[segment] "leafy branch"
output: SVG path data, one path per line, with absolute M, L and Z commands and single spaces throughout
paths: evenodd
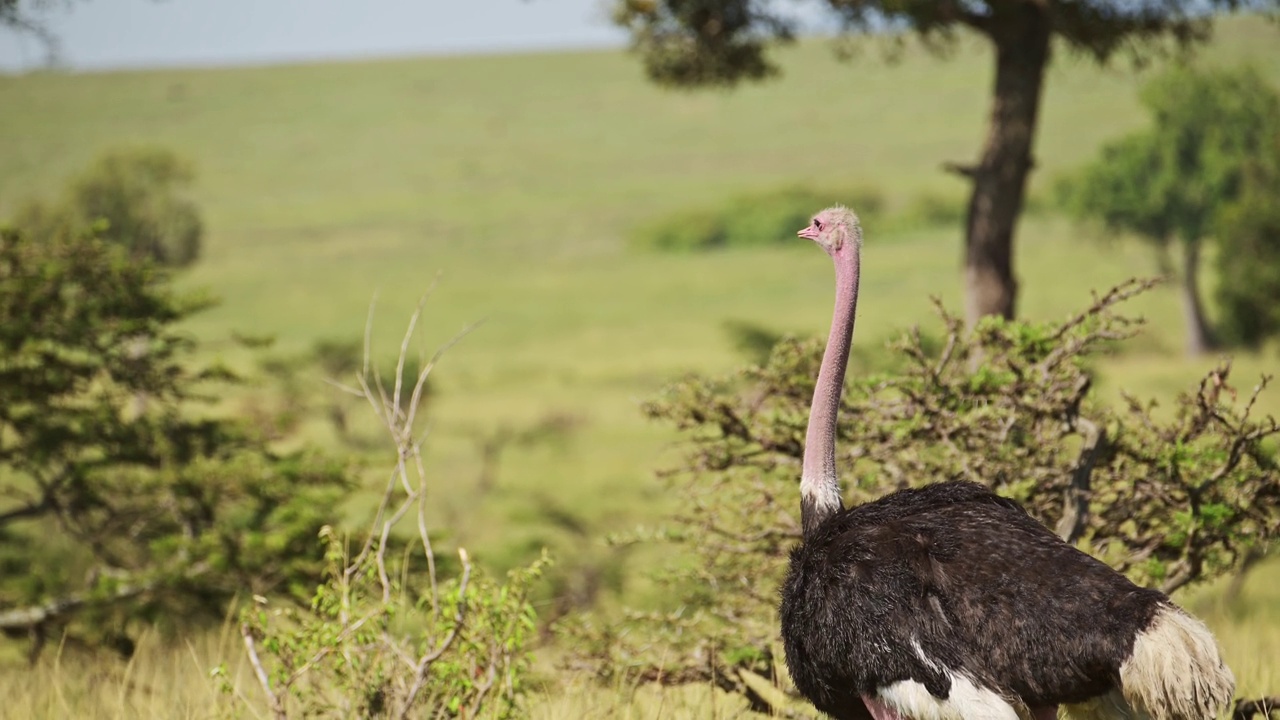
M 326 546 L 327 581 L 318 587 L 308 611 L 286 606 L 269 612 L 270 601 L 262 597 L 242 613 L 241 630 L 248 660 L 272 716 L 280 720 L 294 713 L 305 716 L 474 717 L 483 709 L 504 718 L 516 711 L 529 661 L 526 645 L 534 635 L 536 618 L 528 595 L 549 561 L 547 556 L 509 573 L 505 583 L 495 582 L 474 566 L 465 548 L 457 548 L 458 565 L 451 571 L 439 564 L 427 512 L 431 488 L 422 453 L 426 436 L 419 413 L 428 379 L 447 350 L 475 327 L 471 325 L 443 346 L 413 375 L 407 375 L 409 349 L 430 291 L 412 313 L 400 346 L 394 377 L 384 380 L 371 359 L 373 305 L 366 326 L 363 361 L 352 386 L 334 382 L 338 388 L 366 401 L 395 448 L 395 459 L 373 518 L 351 555 L 347 543 L 328 527 L 321 533 Z M 395 532 L 408 518 L 414 529 L 412 539 L 403 543 Z

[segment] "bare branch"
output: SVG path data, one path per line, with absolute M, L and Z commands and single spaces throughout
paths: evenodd
M 405 362 L 408 351 L 408 347 L 425 304 L 433 292 L 439 281 L 439 272 L 436 277 L 426 291 L 420 298 L 408 321 L 398 354 L 393 395 L 395 403 L 395 414 L 397 418 L 401 417 L 400 398 L 401 397 Z
M 1076 427 L 1085 437 L 1077 465 L 1072 474 L 1072 481 L 1063 498 L 1063 515 L 1056 529 L 1057 533 L 1064 541 L 1073 544 L 1079 540 L 1088 524 L 1089 518 L 1089 505 L 1091 498 L 1091 480 L 1094 467 L 1105 448 L 1106 440 L 1106 431 L 1092 421 L 1078 416 L 1075 420 Z
M 463 626 L 465 615 L 466 593 L 472 567 L 465 549 L 459 548 L 459 555 L 463 570 L 458 592 L 459 598 L 452 628 L 444 640 L 419 660 L 414 677 L 414 681 L 398 716 L 403 718 L 407 716 L 424 684 L 430 666 L 452 646 Z
M 47 496 L 38 502 L 31 503 L 15 508 L 0 513 L 0 526 L 11 522 L 41 516 L 54 510 L 54 506 L 50 497 Z
M 247 623 L 242 623 L 240 629 L 243 640 L 249 660 L 260 686 L 268 699 L 272 714 L 278 720 L 287 720 L 287 715 L 282 699 L 274 692 L 268 675 L 259 656 L 251 628 Z
M 105 607 L 131 600 L 160 588 L 164 582 L 164 573 L 157 572 L 153 578 L 139 582 L 128 582 L 124 575 L 114 590 L 105 596 L 99 593 L 86 592 L 74 593 L 37 605 L 0 611 L 0 630 L 16 630 L 34 628 L 46 623 L 59 621 L 86 607 Z M 194 565 L 181 575 L 186 579 L 192 579 L 200 576 L 209 569 L 204 563 Z
M 943 171 L 955 174 L 968 179 L 973 179 L 977 177 L 979 169 L 976 165 L 954 161 L 944 161 L 941 166 Z

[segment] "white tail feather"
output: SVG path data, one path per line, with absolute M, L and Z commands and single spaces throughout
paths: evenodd
M 1223 660 L 1213 635 L 1203 623 L 1171 604 L 1159 611 L 1149 627 L 1136 637 L 1131 656 L 1120 668 L 1121 690 L 1128 703 L 1154 720 L 1212 720 L 1232 699 L 1235 689 L 1234 676 Z
M 1136 637 L 1131 655 L 1120 667 L 1120 687 L 1083 703 L 1066 706 L 1067 713 L 1075 720 L 1213 720 L 1233 698 L 1235 687 L 1234 675 L 1223 661 L 1215 639 L 1203 623 L 1171 604 L 1161 608 L 1149 626 Z

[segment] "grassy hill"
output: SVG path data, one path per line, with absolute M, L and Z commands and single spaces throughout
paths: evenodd
M 632 228 L 664 213 L 794 183 L 877 188 L 898 209 L 924 195 L 959 200 L 967 188 L 938 165 L 976 156 L 989 98 L 990 58 L 980 46 L 964 44 L 945 62 L 913 49 L 897 64 L 884 65 L 873 49 L 851 64 L 836 63 L 825 42 L 814 40 L 782 52 L 783 79 L 733 92 L 669 93 L 645 84 L 636 59 L 614 52 L 397 60 L 256 68 L 0 77 L 0 218 L 30 194 L 50 193 L 102 149 L 137 142 L 164 144 L 195 160 L 200 175 L 195 193 L 210 225 L 206 256 L 180 283 L 213 291 L 224 303 L 191 323 L 191 331 L 211 341 L 236 331 L 277 336 L 279 353 L 304 352 L 318 340 L 359 338 L 372 294 L 379 293 L 375 342 L 390 356 L 414 301 L 439 273 L 441 282 L 427 309 L 427 352 L 472 320 L 487 322 L 449 352 L 437 377 L 430 456 L 441 483 L 437 511 L 482 558 L 503 565 L 548 542 L 569 558 L 595 557 L 598 532 L 656 517 L 664 502 L 653 476 L 675 436 L 643 419 L 637 407 L 666 380 L 685 371 L 724 372 L 743 363 L 723 325 L 736 319 L 794 333 L 817 334 L 830 322 L 830 262 L 808 245 L 688 256 L 629 252 L 624 238 Z M 856 345 L 873 349 L 902 328 L 931 321 L 930 293 L 960 309 L 960 227 L 882 233 L 870 226 Z M 1099 68 L 1064 54 L 1049 75 L 1032 192 L 1042 192 L 1054 175 L 1091 157 L 1101 142 L 1142 124 L 1135 93 L 1147 74 Z M 1084 305 L 1090 291 L 1155 268 L 1145 250 L 1131 243 L 1103 244 L 1050 215 L 1023 222 L 1016 251 L 1024 315 L 1055 318 Z M 1152 321 L 1147 335 L 1105 369 L 1105 389 L 1169 397 L 1214 362 L 1181 360 L 1181 323 L 1174 293 L 1162 289 L 1132 305 Z M 1280 85 L 1280 29 L 1257 19 L 1226 19 L 1199 63 L 1252 61 Z M 480 438 L 504 426 L 520 429 L 550 415 L 573 418 L 575 428 L 563 442 L 512 446 L 496 467 L 495 492 L 480 492 Z M 1243 385 L 1276 362 L 1274 356 L 1241 356 L 1236 379 Z M 299 379 L 316 393 L 332 393 L 315 371 Z M 332 431 L 315 421 L 307 437 L 329 443 Z M 1279 390 L 1266 403 L 1280 409 Z

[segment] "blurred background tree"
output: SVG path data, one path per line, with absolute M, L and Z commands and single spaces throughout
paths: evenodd
M 994 49 L 995 75 L 987 138 L 976 164 L 947 166 L 972 181 L 965 236 L 966 316 L 971 326 L 984 315 L 1015 316 L 1018 286 L 1013 273 L 1013 243 L 1017 219 L 1023 207 L 1046 70 L 1050 63 L 1053 43 L 1104 64 L 1120 53 L 1140 64 L 1173 49 L 1187 49 L 1209 37 L 1212 10 L 1277 7 L 1275 0 L 1172 0 L 1136 3 L 1099 0 L 1035 0 L 968 2 L 921 0 L 825 0 L 844 36 L 889 28 L 908 31 L 890 38 L 900 44 L 913 33 L 929 48 L 940 51 L 952 45 L 962 32 L 978 35 Z M 676 87 L 725 86 L 768 78 L 780 71 L 767 52 L 772 43 L 793 41 L 798 23 L 777 4 L 760 0 L 616 0 L 614 20 L 630 32 L 635 49 L 640 52 L 648 78 L 659 84 Z M 841 100 L 818 96 L 813 109 L 820 112 L 821 103 Z
M 1188 354 L 1197 357 L 1215 346 L 1218 338 L 1206 314 L 1200 291 L 1201 246 L 1211 239 L 1218 243 L 1224 339 L 1255 345 L 1276 329 L 1272 306 L 1280 288 L 1274 275 L 1274 212 L 1267 207 L 1280 199 L 1276 168 L 1280 168 L 1280 96 L 1254 69 L 1245 67 L 1233 70 L 1196 71 L 1180 67 L 1160 75 L 1147 85 L 1140 97 L 1152 118 L 1151 127 L 1105 145 L 1094 162 L 1059 183 L 1059 198 L 1066 209 L 1078 217 L 1099 220 L 1109 230 L 1130 231 L 1154 245 L 1168 270 L 1167 252 L 1176 245 L 1181 251 L 1180 283 Z
M 46 66 L 56 66 L 61 58 L 61 43 L 59 37 L 48 26 L 43 16 L 57 6 L 71 6 L 76 0 L 0 0 L 0 28 L 7 28 L 21 34 L 35 38 L 44 52 L 44 61 Z
M 1280 334 L 1280 165 L 1272 165 L 1265 182 L 1249 183 L 1240 200 L 1224 211 L 1220 222 L 1221 236 L 1224 246 L 1218 256 L 1219 283 L 1216 296 L 1223 311 L 1221 330 L 1223 339 L 1254 349 L 1268 339 Z
M 103 223 L 97 234 L 101 239 L 121 246 L 135 259 L 149 259 L 166 266 L 181 267 L 189 265 L 199 257 L 204 231 L 204 225 L 196 204 L 181 193 L 194 181 L 194 171 L 189 163 L 171 150 L 154 147 L 135 147 L 106 151 L 69 183 L 62 198 L 52 204 L 36 200 L 29 201 L 16 215 L 15 224 L 34 239 L 46 239 L 68 234 L 95 223 Z

